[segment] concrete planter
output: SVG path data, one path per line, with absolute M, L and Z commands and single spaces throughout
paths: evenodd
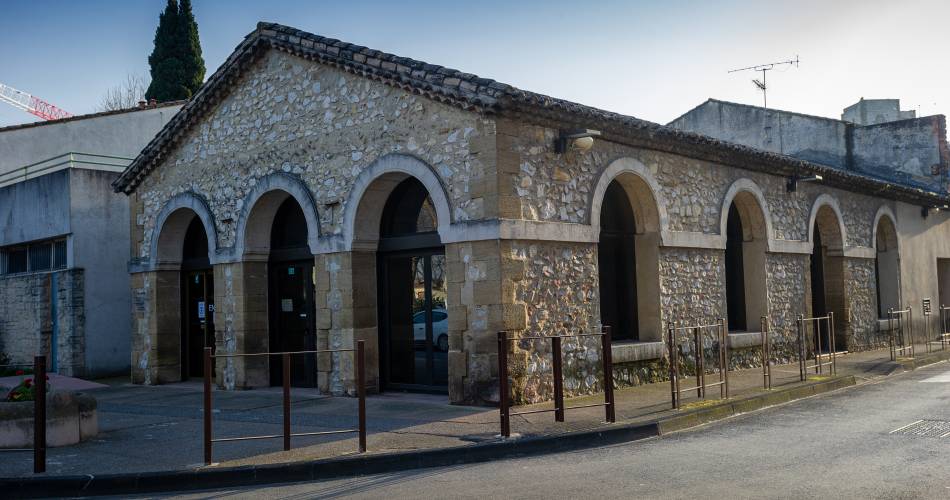
M 55 392 L 47 396 L 47 446 L 54 447 L 76 444 L 98 434 L 97 404 L 95 399 L 86 393 Z M 0 448 L 29 448 L 33 447 L 34 413 L 34 401 L 26 402 L 0 402 Z

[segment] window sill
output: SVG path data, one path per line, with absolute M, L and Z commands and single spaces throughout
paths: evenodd
M 762 343 L 762 336 L 761 332 L 734 332 L 732 333 L 728 333 L 727 338 L 728 345 L 730 349 L 738 349 L 754 347 L 761 347 Z
M 635 341 L 624 341 L 622 342 L 614 342 L 611 346 L 612 359 L 613 363 L 627 363 L 640 361 L 660 359 L 664 357 L 667 349 L 665 343 L 660 341 L 649 341 L 645 342 Z

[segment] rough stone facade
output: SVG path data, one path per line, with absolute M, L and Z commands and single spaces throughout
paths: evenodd
M 490 81 L 357 48 L 348 49 L 299 34 L 283 36 L 280 43 L 322 45 L 321 59 L 307 59 L 288 50 L 267 49 L 237 74 L 224 73 L 190 106 L 188 123 L 173 121 L 166 140 L 138 160 L 118 188 L 131 193 L 133 214 L 133 380 L 142 384 L 176 381 L 180 294 L 177 284 L 175 215 L 185 211 L 200 218 L 207 232 L 215 280 L 215 339 L 218 353 L 262 352 L 268 349 L 268 204 L 275 193 L 297 200 L 307 221 L 309 250 L 313 255 L 317 349 L 351 348 L 361 339 L 367 346 L 367 383 L 378 388 L 382 382 L 379 258 L 377 253 L 382 207 L 397 181 L 414 176 L 426 189 L 438 214 L 438 233 L 445 258 L 448 398 L 455 403 L 497 403 L 498 331 L 510 334 L 509 367 L 515 401 L 538 402 L 551 398 L 551 340 L 538 337 L 595 331 L 601 318 L 598 262 L 599 216 L 605 189 L 614 180 L 624 185 L 637 220 L 637 287 L 649 285 L 657 311 L 641 313 L 641 331 L 652 332 L 641 342 L 616 343 L 611 350 L 628 352 L 615 368 L 618 387 L 667 379 L 670 356 L 661 340 L 672 321 L 687 324 L 715 322 L 727 315 L 724 211 L 743 194 L 751 247 L 760 253 L 760 267 L 744 271 L 764 278 L 746 292 L 766 300 L 774 361 L 786 362 L 795 356 L 796 317 L 811 314 L 810 265 L 815 227 L 819 227 L 831 258 L 843 259 L 844 286 L 834 292 L 851 348 L 874 345 L 883 338 L 875 326 L 874 225 L 882 212 L 890 218 L 898 202 L 837 185 L 805 184 L 789 193 L 784 172 L 767 173 L 757 162 L 737 163 L 717 145 L 718 160 L 692 153 L 695 138 L 683 136 L 669 148 L 653 147 L 617 134 L 597 138 L 591 151 L 554 152 L 559 133 L 577 123 L 552 123 L 551 117 L 456 105 L 453 98 L 482 96 L 468 86 L 502 89 Z M 598 337 L 563 340 L 565 388 L 569 396 L 602 390 L 602 352 Z M 331 394 L 354 394 L 355 376 L 351 355 L 340 353 L 319 356 L 317 387 Z M 265 360 L 220 360 L 217 381 L 224 388 L 250 388 L 268 384 Z M 748 340 L 729 357 L 732 368 L 760 365 L 762 353 Z M 409 77 L 452 82 L 462 94 L 431 98 L 436 84 L 415 87 Z M 352 65 L 364 64 L 397 72 L 404 62 L 403 80 L 380 81 L 378 71 Z M 351 59 L 324 64 L 334 47 Z M 154 170 L 135 170 L 154 159 Z
M 48 360 L 50 369 L 54 368 L 61 374 L 69 376 L 82 376 L 84 363 L 84 292 L 83 269 L 70 270 L 0 278 L 0 352 L 9 357 L 11 363 L 33 363 L 33 356 L 40 352 L 55 353 L 55 359 Z M 51 345 L 55 338 L 55 350 Z

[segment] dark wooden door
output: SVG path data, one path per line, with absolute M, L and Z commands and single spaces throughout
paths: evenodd
M 314 317 L 315 311 L 313 297 L 313 261 L 279 263 L 271 262 L 269 270 L 271 284 L 270 317 L 270 352 L 293 352 L 314 350 L 316 346 L 316 339 Z M 316 356 L 312 354 L 296 354 L 291 356 L 291 385 L 298 387 L 316 387 Z M 270 376 L 272 385 L 282 385 L 282 356 L 271 356 L 270 361 Z
M 183 305 L 182 310 L 182 379 L 194 378 L 203 376 L 203 351 L 205 347 L 214 347 L 214 292 L 213 271 L 209 269 L 182 272 Z

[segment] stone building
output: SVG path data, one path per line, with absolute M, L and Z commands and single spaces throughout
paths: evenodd
M 533 337 L 613 326 L 617 385 L 637 384 L 666 377 L 663 329 L 672 321 L 728 320 L 734 365 L 757 364 L 760 317 L 767 316 L 779 357 L 787 357 L 797 315 L 835 311 L 839 349 L 854 350 L 880 346 L 879 309 L 950 291 L 938 278 L 939 259 L 950 258 L 950 223 L 942 212 L 921 210 L 948 204 L 946 191 L 887 181 L 864 174 L 736 144 L 525 91 L 493 80 L 262 22 L 113 184 L 130 197 L 132 246 L 133 381 L 146 384 L 168 383 L 200 374 L 201 348 L 212 343 L 219 354 L 351 347 L 356 339 L 368 345 L 368 380 L 378 390 L 444 391 L 453 403 L 497 402 L 497 330 L 521 337 L 510 354 L 514 393 L 522 401 L 546 400 L 551 394 L 549 344 Z M 352 357 L 336 354 L 295 360 L 294 382 L 337 394 L 354 390 Z M 223 358 L 216 363 L 216 383 L 228 389 L 267 386 L 279 381 L 279 358 Z M 599 349 L 591 342 L 565 342 L 565 388 L 575 394 L 599 389 Z M 194 340 L 193 328 L 212 334 Z M 822 182 L 803 182 L 818 174 Z
M 31 363 L 35 354 L 48 354 L 49 368 L 64 375 L 96 377 L 126 372 L 129 367 L 129 283 L 126 248 L 129 244 L 128 198 L 112 191 L 111 184 L 139 152 L 181 106 L 180 102 L 0 128 L 0 355 L 13 363 Z

